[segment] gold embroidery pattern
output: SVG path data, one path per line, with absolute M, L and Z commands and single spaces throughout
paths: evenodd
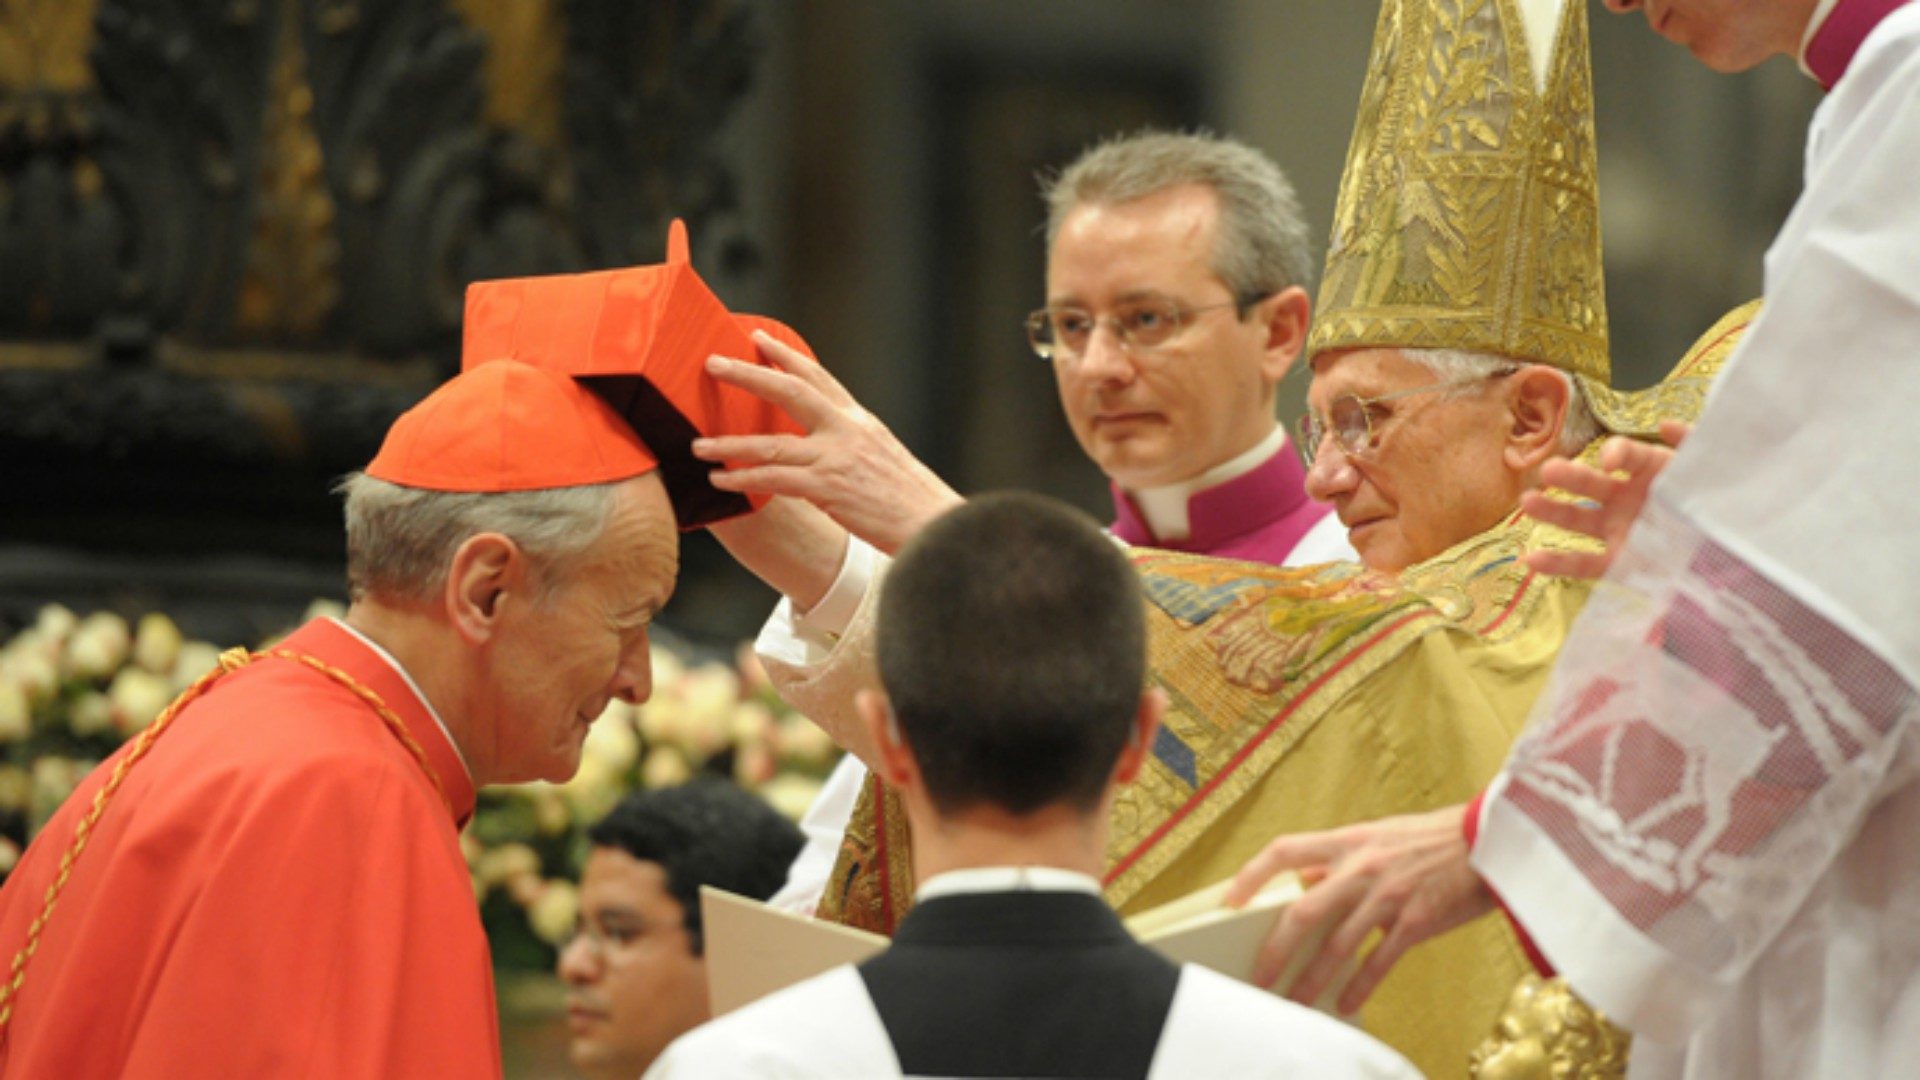
M 1462 348 L 1536 360 L 1605 384 L 1609 376 L 1586 17 L 1581 4 L 1564 4 L 1544 92 L 1537 91 L 1516 0 L 1385 0 L 1377 27 L 1373 54 L 1337 206 L 1310 351 L 1373 346 Z
M 1200 559 L 1136 548 L 1134 562 L 1143 575 L 1143 588 L 1151 604 L 1185 628 L 1201 628 L 1228 683 L 1259 692 L 1271 692 L 1303 675 L 1333 651 L 1415 601 L 1380 588 L 1392 580 L 1349 563 L 1293 570 L 1257 564 Z
M 1149 595 L 1149 671 L 1170 700 L 1155 754 L 1134 784 L 1120 791 L 1110 821 L 1108 900 L 1117 906 L 1127 903 L 1248 792 L 1354 688 L 1429 633 L 1456 632 L 1495 640 L 1521 627 L 1540 590 L 1529 589 L 1520 553 L 1534 546 L 1579 543 L 1572 536 L 1522 517 L 1475 537 L 1395 577 L 1344 565 L 1296 571 L 1161 552 L 1135 553 Z
M 880 905 L 875 891 L 881 876 L 874 865 L 878 850 L 875 809 L 876 779 L 869 776 L 858 797 L 853 814 L 843 835 L 839 853 L 816 911 L 816 918 L 880 932 Z
M 915 887 L 904 807 L 896 792 L 870 775 L 861 791 L 834 866 L 815 914 L 817 918 L 889 936 L 911 906 Z

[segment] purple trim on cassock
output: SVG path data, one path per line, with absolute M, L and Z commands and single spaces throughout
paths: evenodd
M 1907 4 L 1911 0 L 1839 0 L 1806 48 L 1804 63 L 1824 89 L 1831 90 L 1844 74 L 1867 36 L 1887 16 Z
M 1306 533 L 1333 510 L 1331 505 L 1311 501 L 1304 489 L 1305 471 L 1295 455 L 1284 446 L 1265 463 L 1240 477 L 1191 495 L 1188 505 L 1190 535 L 1186 540 L 1168 541 L 1155 538 L 1132 500 L 1117 485 L 1111 488 L 1116 517 L 1110 531 L 1128 544 L 1281 565 Z

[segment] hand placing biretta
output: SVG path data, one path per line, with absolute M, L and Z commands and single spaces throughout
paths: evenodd
M 756 356 L 748 333 L 773 321 L 731 313 L 690 265 L 685 227 L 677 220 L 670 226 L 667 258 L 664 264 L 594 272 L 476 282 L 467 289 L 462 366 L 466 371 L 500 360 L 513 360 L 581 380 L 625 418 L 656 457 L 681 529 L 694 529 L 758 509 L 766 497 L 718 490 L 706 478 L 716 466 L 691 455 L 692 440 L 704 436 L 798 432 L 798 427 L 781 410 L 747 392 L 705 377 L 703 365 L 709 355 Z M 791 329 L 781 336 L 797 340 Z

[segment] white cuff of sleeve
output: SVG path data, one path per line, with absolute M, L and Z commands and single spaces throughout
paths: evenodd
M 851 535 L 838 575 L 824 596 L 805 613 L 797 613 L 790 599 L 782 598 L 755 641 L 755 650 L 762 656 L 796 666 L 806 666 L 822 662 L 852 620 L 873 581 L 890 561 L 867 543 Z
M 847 548 L 837 577 L 826 593 L 807 612 L 797 614 L 795 628 L 803 635 L 836 638 L 847 629 L 883 559 L 875 548 L 857 537 L 849 535 Z

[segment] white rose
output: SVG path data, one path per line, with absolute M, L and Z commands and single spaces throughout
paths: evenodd
M 22 630 L 12 638 L 0 644 L 0 665 L 11 662 L 18 656 L 41 649 L 44 638 L 40 631 L 33 626 Z M 49 651 L 57 652 L 57 647 Z
M 319 618 L 343 619 L 346 613 L 346 607 L 337 600 L 326 598 L 316 598 L 309 603 L 300 620 L 301 625 Z
M 616 699 L 603 713 L 589 729 L 583 749 L 583 761 L 593 761 L 603 765 L 612 773 L 621 773 L 633 767 L 639 757 L 640 750 L 639 737 L 634 727 L 633 707 Z
M 779 738 L 782 755 L 797 764 L 814 767 L 827 765 L 839 750 L 831 736 L 823 729 L 804 717 L 796 715 L 789 718 L 781 724 Z
M 14 742 L 27 738 L 32 732 L 31 706 L 27 693 L 20 687 L 9 681 L 0 681 L 0 743 Z
M 682 741 L 686 726 L 687 713 L 684 701 L 676 694 L 656 695 L 638 710 L 638 725 L 641 734 L 646 743 L 653 746 L 676 745 Z
M 665 648 L 655 645 L 650 650 L 651 680 L 656 692 L 676 692 L 679 683 L 684 674 L 685 666 L 683 662 L 676 654 Z
M 33 817 L 44 820 L 67 798 L 83 776 L 94 766 L 92 762 L 77 762 L 69 758 L 48 756 L 38 758 L 32 763 L 31 772 L 33 793 L 30 797 L 30 811 Z
M 83 736 L 105 733 L 114 729 L 114 710 L 112 702 L 105 694 L 95 690 L 87 690 L 72 702 L 68 714 L 68 725 L 73 734 Z
M 758 790 L 758 794 L 780 814 L 792 821 L 799 821 L 818 795 L 821 787 L 820 781 L 794 773 L 784 773 L 775 777 Z
M 659 747 L 649 752 L 641 767 L 642 785 L 648 789 L 657 789 L 675 787 L 686 782 L 692 775 L 689 763 L 679 750 L 669 747 Z
M 32 794 L 33 778 L 26 770 L 17 766 L 0 766 L 0 811 L 17 812 L 28 808 Z
M 686 704 L 683 735 L 683 743 L 697 759 L 704 760 L 725 745 L 730 734 L 732 713 L 739 701 L 739 680 L 732 670 L 720 664 L 704 664 L 688 674 L 682 682 Z
M 132 657 L 135 664 L 156 675 L 170 675 L 177 661 L 183 642 L 182 634 L 171 619 L 160 613 L 148 613 L 139 619 L 132 644 Z
M 682 694 L 691 710 L 701 719 L 723 720 L 740 699 L 740 682 L 736 673 L 726 666 L 716 663 L 705 663 L 689 672 L 682 681 Z
M 11 683 L 20 689 L 30 703 L 48 700 L 58 690 L 60 679 L 56 658 L 31 642 L 28 647 L 13 651 L 0 664 L 0 679 Z
M 575 928 L 579 906 L 577 888 L 565 880 L 552 880 L 547 882 L 528 908 L 528 922 L 535 934 L 551 945 L 559 946 L 569 939 Z
M 580 769 L 560 790 L 565 799 L 565 804 L 572 807 L 571 819 L 586 822 L 596 821 L 607 813 L 624 793 L 623 774 L 616 772 L 602 759 L 583 759 Z
M 538 855 L 527 845 L 518 843 L 507 843 L 484 852 L 475 863 L 475 875 L 485 886 L 491 887 L 502 884 L 517 876 L 528 874 L 537 875 L 540 867 Z
M 131 634 L 124 619 L 112 613 L 100 612 L 89 616 L 76 627 L 68 640 L 65 660 L 68 673 L 76 678 L 87 679 L 103 678 L 115 672 L 126 661 L 131 643 Z
M 115 677 L 107 692 L 107 696 L 114 709 L 114 721 L 121 731 L 130 734 L 144 729 L 170 704 L 174 696 L 169 681 L 142 668 L 130 667 L 121 670 Z
M 503 890 L 516 905 L 524 909 L 530 908 L 545 886 L 545 880 L 536 872 L 514 874 L 504 883 Z
M 734 710 L 730 723 L 730 741 L 739 747 L 764 744 L 771 741 L 775 733 L 776 722 L 772 711 L 758 701 L 741 702 Z
M 35 629 L 48 640 L 56 645 L 64 642 L 72 633 L 78 624 L 78 620 L 72 611 L 59 604 L 50 604 L 41 609 L 36 620 Z
M 566 800 L 562 796 L 560 790 L 550 785 L 545 785 L 540 790 L 530 793 L 536 828 L 543 835 L 552 836 L 565 832 L 573 820 Z
M 201 677 L 218 666 L 220 651 L 215 645 L 201 641 L 188 641 L 182 645 L 171 673 L 171 688 L 177 693 L 191 685 Z
M 486 850 L 483 844 L 472 833 L 471 828 L 463 831 L 459 834 L 459 844 L 464 858 L 470 869 L 476 866 L 479 860 Z

